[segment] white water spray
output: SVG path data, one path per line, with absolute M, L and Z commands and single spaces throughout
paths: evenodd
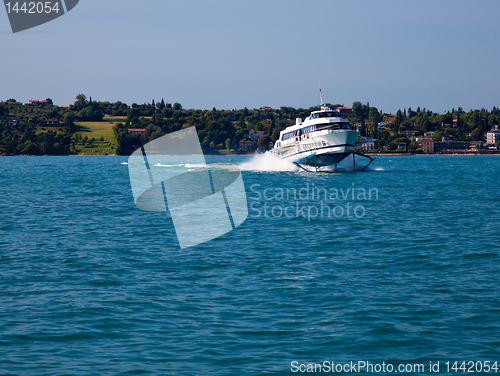
M 245 162 L 238 166 L 241 170 L 246 171 L 297 171 L 300 169 L 290 162 L 282 159 L 270 152 L 267 152 L 263 154 L 256 154 L 249 162 Z

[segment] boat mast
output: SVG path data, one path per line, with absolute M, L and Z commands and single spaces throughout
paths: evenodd
M 320 80 L 319 82 L 319 86 L 320 100 L 320 105 L 323 106 L 324 104 L 322 97 L 322 92 L 320 84 Z

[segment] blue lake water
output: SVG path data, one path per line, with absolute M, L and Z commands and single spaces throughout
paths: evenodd
M 366 361 L 395 364 L 440 362 L 442 374 L 445 361 L 500 361 L 500 197 L 499 182 L 500 156 L 378 156 L 371 171 L 351 173 L 309 173 L 294 171 L 242 171 L 250 214 L 241 226 L 221 237 L 191 248 L 181 249 L 171 219 L 164 213 L 141 212 L 134 205 L 125 157 L 0 157 L 0 375 L 270 375 L 293 374 L 290 363 Z M 250 157 L 211 157 L 209 162 L 242 164 Z

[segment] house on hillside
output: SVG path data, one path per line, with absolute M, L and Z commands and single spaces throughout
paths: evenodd
M 496 145 L 496 143 L 500 141 L 500 130 L 495 130 L 492 130 L 486 133 L 486 143 L 489 145 Z
M 350 114 L 352 113 L 352 108 L 348 107 L 336 107 L 336 110 L 341 114 L 339 115 Z
M 5 124 L 8 124 L 16 126 L 20 120 L 20 117 L 6 117 L 5 119 L 1 120 L 0 121 L 1 122 Z
M 424 153 L 428 153 L 430 154 L 434 153 L 434 140 L 431 138 L 425 138 L 422 142 L 422 148 L 424 152 Z
M 253 128 L 251 131 L 250 129 L 249 135 L 250 141 L 256 141 L 261 137 L 265 134 L 264 133 L 263 131 L 255 131 Z
M 145 133 L 145 129 L 128 129 L 128 134 L 131 135 L 144 135 Z
M 30 103 L 28 104 L 35 106 L 39 106 L 44 107 L 48 105 L 48 101 L 46 100 L 38 101 L 40 100 L 31 100 L 29 101 Z
M 251 149 L 255 142 L 251 141 L 241 141 L 240 144 L 240 148 L 247 151 Z
M 406 130 L 402 132 L 407 138 L 410 138 L 415 137 L 418 132 L 419 131 L 413 130 Z
M 40 121 L 40 125 L 44 126 L 55 125 L 60 125 L 60 121 L 56 119 L 46 119 L 48 120 L 44 120 Z
M 397 145 L 397 150 L 404 150 L 402 149 L 406 150 L 407 146 L 407 143 L 405 142 L 398 142 Z
M 362 148 L 364 148 L 366 150 L 374 150 L 375 148 L 375 141 L 367 141 L 361 144 Z

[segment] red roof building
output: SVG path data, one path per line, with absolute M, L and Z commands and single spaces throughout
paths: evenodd
M 422 145 L 422 146 L 424 153 L 434 153 L 434 140 L 431 138 L 427 138 L 423 140 Z
M 20 117 L 7 117 L 3 120 L 0 120 L 0 122 L 16 125 L 20 121 Z
M 255 142 L 249 141 L 241 141 L 240 144 L 240 148 L 244 150 L 250 150 Z
M 352 108 L 348 107 L 337 107 L 336 109 L 341 115 L 344 114 L 348 114 L 352 113 Z
M 131 135 L 144 135 L 145 133 L 145 129 L 128 129 L 128 134 Z
M 47 100 L 41 100 L 43 101 L 35 100 L 31 100 L 29 101 L 31 105 L 37 106 L 41 106 L 43 107 L 48 105 L 48 104 Z
M 264 133 L 263 131 L 256 131 L 252 129 L 251 131 L 250 129 L 249 135 L 250 141 L 256 141 L 265 134 Z

